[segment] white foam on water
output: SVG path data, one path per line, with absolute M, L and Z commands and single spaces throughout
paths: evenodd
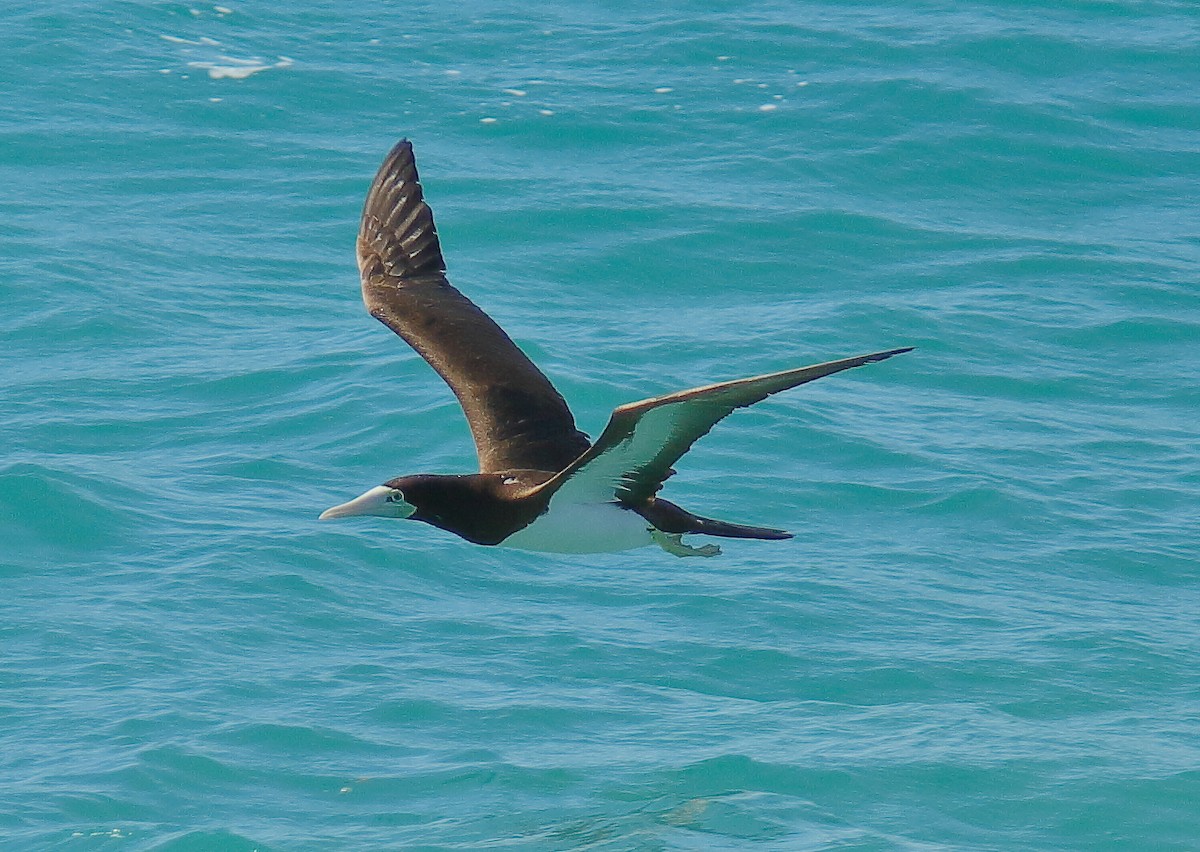
M 265 65 L 251 65 L 247 66 L 233 65 L 221 65 L 205 62 L 190 62 L 189 67 L 206 70 L 211 79 L 243 79 L 272 67 Z
M 218 62 L 200 61 L 189 62 L 188 67 L 206 70 L 211 79 L 244 79 L 260 72 L 274 68 L 286 68 L 294 64 L 294 60 L 287 57 L 279 57 L 279 61 L 272 64 L 265 64 L 258 60 L 251 60 L 225 56 L 219 56 Z

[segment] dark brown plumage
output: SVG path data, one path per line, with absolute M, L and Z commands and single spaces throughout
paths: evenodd
M 386 157 L 366 198 L 357 248 L 364 300 L 369 312 L 409 343 L 444 379 L 460 400 L 475 442 L 481 473 L 514 469 L 562 470 L 589 447 L 587 436 L 577 430 L 569 407 L 550 382 L 496 323 L 448 282 L 432 215 L 424 200 L 410 142 L 401 140 Z
M 595 446 L 577 429 L 569 407 L 547 378 L 485 313 L 449 283 L 431 210 L 425 202 L 410 143 L 402 139 L 385 158 L 367 195 L 357 245 L 363 297 L 369 312 L 409 343 L 444 379 L 459 399 L 476 445 L 480 473 L 458 476 L 424 474 L 396 478 L 322 514 L 322 519 L 367 514 L 418 519 L 480 544 L 508 544 L 529 549 L 583 552 L 624 549 L 654 542 L 675 555 L 715 555 L 716 546 L 694 548 L 682 543 L 681 534 L 695 533 L 738 538 L 778 539 L 791 537 L 784 531 L 717 521 L 698 516 L 656 496 L 673 465 L 716 423 L 735 410 L 812 380 L 909 351 L 901 348 L 673 393 L 617 407 Z

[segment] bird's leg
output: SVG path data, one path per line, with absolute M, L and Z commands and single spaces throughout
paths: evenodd
M 693 547 L 682 543 L 682 534 L 668 534 L 651 526 L 650 531 L 653 541 L 661 547 L 666 552 L 678 557 L 689 557 L 693 556 L 710 557 L 720 554 L 720 547 L 714 544 L 707 544 L 700 547 Z

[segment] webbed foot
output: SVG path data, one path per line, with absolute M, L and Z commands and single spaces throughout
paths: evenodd
M 650 529 L 652 540 L 666 552 L 678 557 L 712 557 L 721 553 L 720 546 L 713 544 L 708 544 L 697 547 L 690 546 L 683 543 L 681 534 L 670 534 L 654 528 Z

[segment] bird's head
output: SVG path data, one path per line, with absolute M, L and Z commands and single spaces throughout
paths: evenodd
M 398 485 L 400 480 L 395 480 L 370 489 L 355 499 L 328 509 L 319 516 L 319 520 L 326 520 L 357 516 L 375 516 L 402 519 L 409 518 L 417 512 L 417 507 L 406 500 L 404 491 Z

